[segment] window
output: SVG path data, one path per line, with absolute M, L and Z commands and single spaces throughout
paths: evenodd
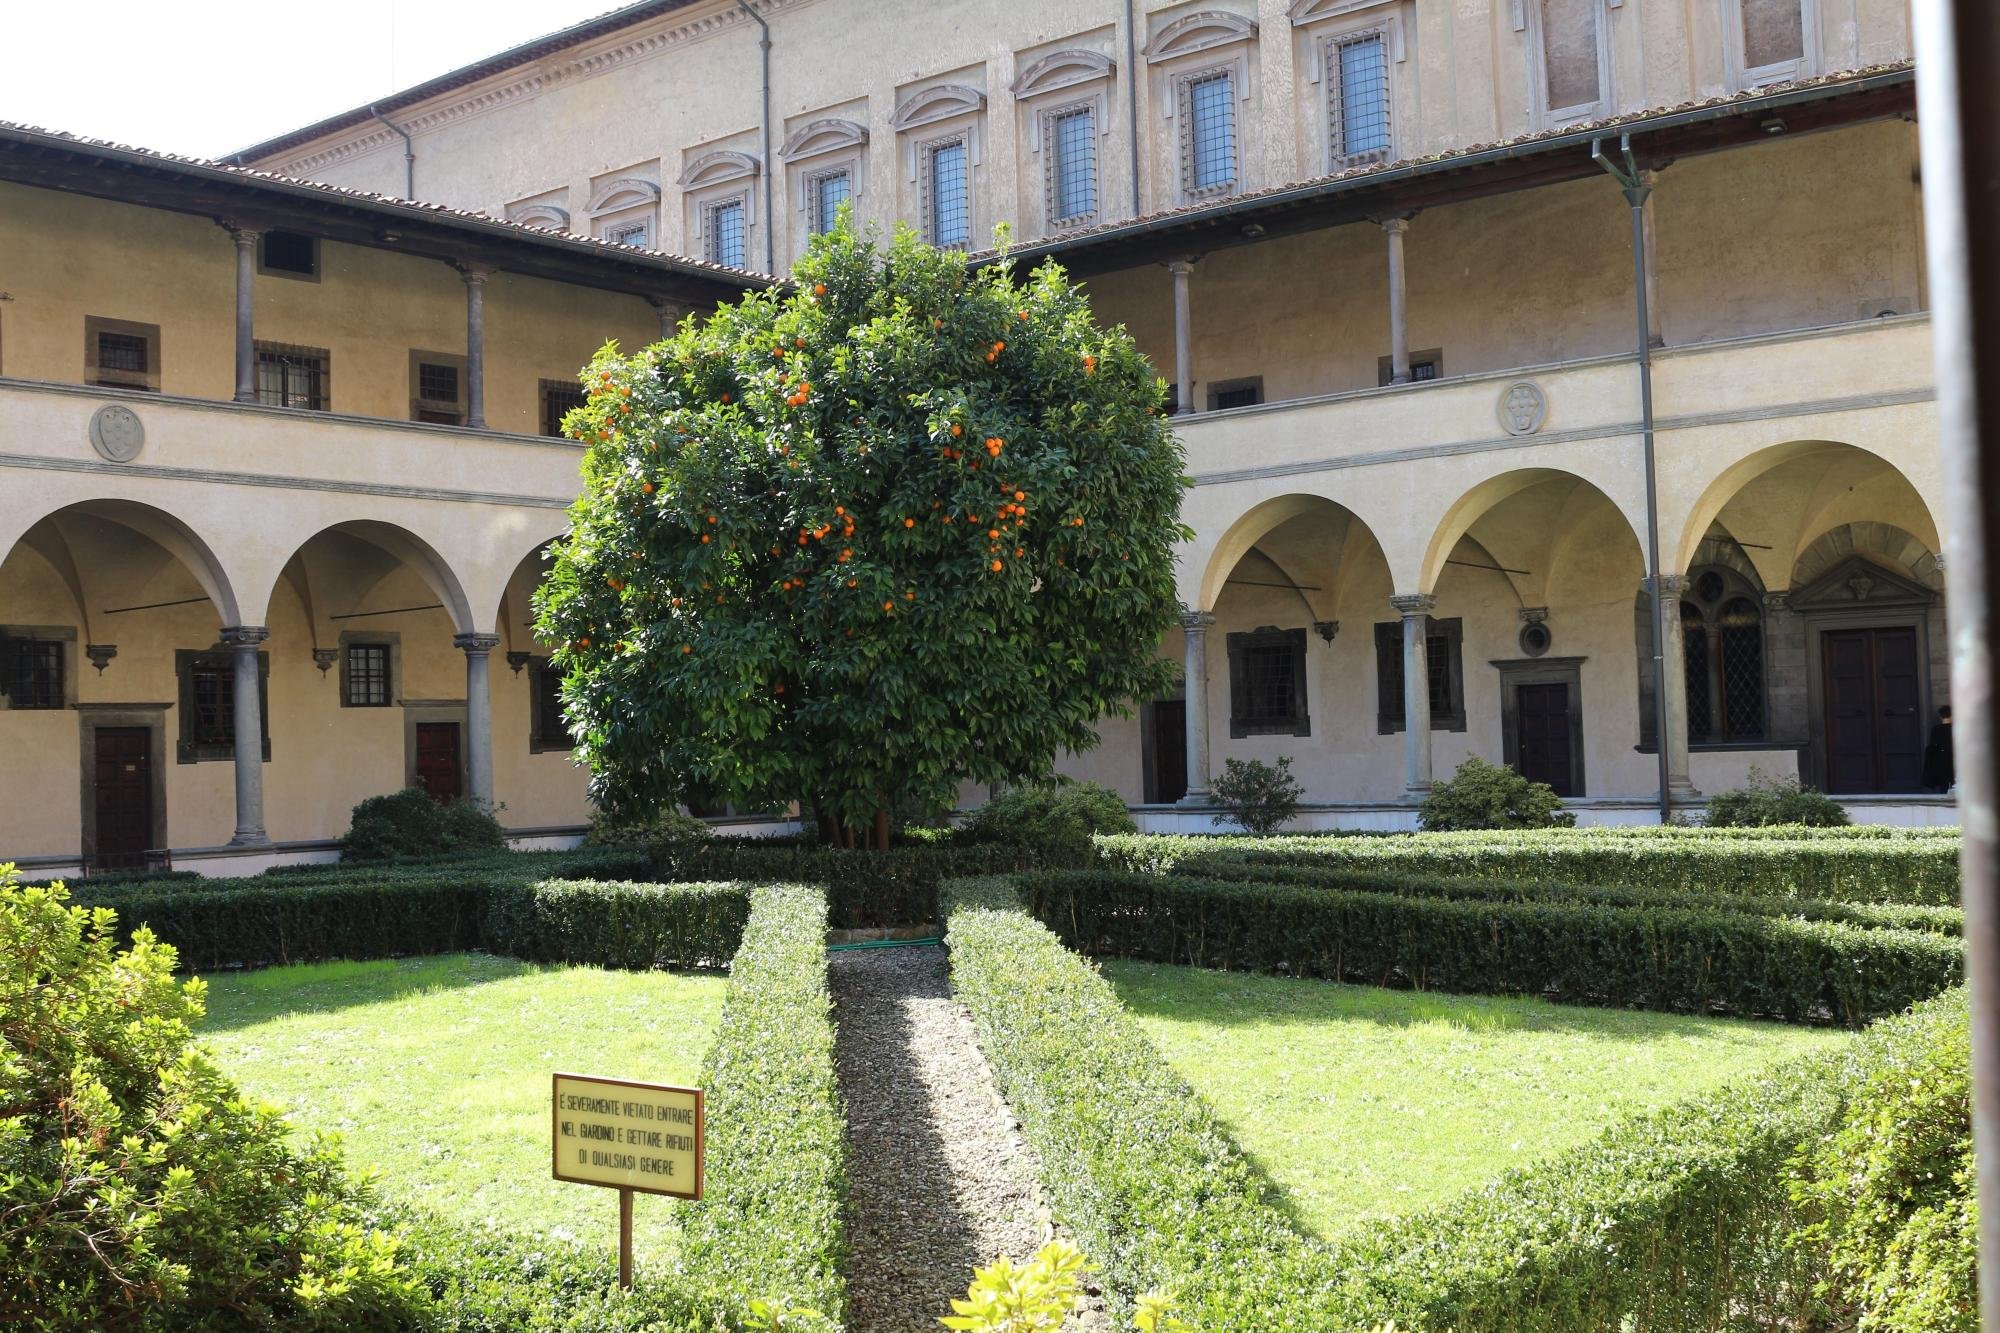
M 1237 179 L 1235 101 L 1235 77 L 1232 71 L 1222 70 L 1191 78 L 1183 85 L 1182 106 L 1185 192 L 1192 195 L 1226 192 L 1234 187 Z
M 260 236 L 260 271 L 271 275 L 316 280 L 319 276 L 319 251 L 317 238 L 295 232 L 281 231 L 267 231 Z
M 1410 383 L 1440 379 L 1442 371 L 1442 357 L 1441 348 L 1410 352 Z M 1387 386 L 1393 383 L 1393 357 L 1386 355 L 1378 358 L 1378 385 Z
M 844 169 L 811 177 L 809 186 L 811 213 L 811 230 L 815 235 L 832 231 L 837 224 L 839 207 L 852 199 L 852 179 L 849 171 Z
M 562 677 L 545 656 L 530 659 L 529 670 L 530 702 L 530 750 L 537 753 L 552 750 L 569 751 L 573 744 L 562 709 L 560 690 Z
M 939 247 L 966 246 L 970 236 L 967 141 L 960 138 L 931 145 L 925 151 L 926 221 L 927 241 Z
M 342 706 L 347 707 L 388 707 L 391 703 L 391 645 L 387 643 L 349 643 L 346 648 L 342 685 Z
M 1050 225 L 1083 223 L 1093 219 L 1097 211 L 1096 113 L 1093 106 L 1086 105 L 1057 112 L 1046 118 L 1048 190 L 1048 214 Z
M 1388 45 L 1385 32 L 1377 30 L 1348 34 L 1329 40 L 1325 59 L 1329 118 L 1330 165 L 1332 169 L 1387 158 L 1391 152 L 1388 74 Z
M 1208 386 L 1208 409 L 1213 411 L 1257 405 L 1263 401 L 1262 383 L 1261 376 L 1236 380 L 1214 382 Z
M 1602 61 L 1603 51 L 1602 0 L 1535 0 L 1538 19 L 1545 110 L 1556 119 L 1576 119 L 1597 112 L 1604 99 Z
M 1466 730 L 1462 667 L 1462 618 L 1430 619 L 1427 637 L 1427 662 L 1432 730 L 1462 731 Z M 1377 622 L 1375 632 L 1378 678 L 1378 731 L 1383 734 L 1404 730 L 1402 622 Z
M 9 710 L 58 710 L 65 707 L 65 642 L 58 640 L 27 637 L 0 637 L 0 694 L 5 694 Z
M 451 354 L 412 350 L 410 356 L 411 420 L 436 424 L 459 425 L 465 423 L 467 412 L 465 358 Z
M 325 350 L 261 342 L 256 343 L 256 381 L 258 402 L 268 406 L 317 410 L 329 410 L 329 354 Z
M 711 205 L 706 209 L 705 226 L 708 259 L 714 263 L 737 268 L 744 267 L 746 250 L 745 205 L 741 199 L 731 199 Z
M 1262 627 L 1254 631 L 1227 635 L 1230 668 L 1232 737 L 1278 734 L 1304 736 L 1310 734 L 1305 663 L 1306 631 Z
M 603 237 L 608 243 L 645 248 L 649 246 L 649 225 L 645 222 L 640 222 L 609 226 L 605 231 Z
M 563 421 L 568 413 L 586 405 L 587 393 L 573 381 L 544 379 L 539 382 L 541 432 L 545 437 L 564 437 Z
M 94 386 L 156 391 L 160 388 L 158 356 L 159 326 L 92 316 L 85 320 L 85 382 Z
M 1732 25 L 1728 34 L 1737 75 L 1744 87 L 1801 77 L 1808 72 L 1807 48 L 1810 14 L 1805 0 L 1732 0 L 1727 21 Z
M 174 655 L 179 687 L 179 735 L 176 754 L 178 763 L 232 760 L 236 741 L 233 651 L 220 648 L 206 651 L 180 650 Z M 263 724 L 262 758 L 270 759 L 268 688 L 269 654 L 259 651 L 260 720 Z
M 1718 566 L 1694 571 L 1680 603 L 1688 739 L 1691 744 L 1725 744 L 1763 740 L 1767 736 L 1763 620 L 1758 593 L 1742 575 Z

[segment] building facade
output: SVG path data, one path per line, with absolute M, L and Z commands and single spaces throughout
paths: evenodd
M 582 819 L 581 779 L 536 742 L 537 660 L 520 608 L 575 480 L 575 452 L 541 437 L 549 394 L 604 337 L 647 338 L 658 320 L 779 273 L 845 206 L 862 226 L 902 223 L 990 262 L 995 225 L 1009 224 L 1009 262 L 1056 258 L 1087 283 L 1101 319 L 1127 325 L 1170 383 L 1193 480 L 1180 580 L 1186 627 L 1160 649 L 1187 667 L 1180 697 L 1143 701 L 1065 769 L 1112 784 L 1157 827 L 1207 827 L 1208 784 L 1227 758 L 1293 758 L 1316 822 L 1405 826 L 1422 791 L 1469 754 L 1516 765 L 1574 800 L 1587 821 L 1657 818 L 1661 783 L 1682 804 L 1761 771 L 1817 783 L 1883 819 L 1950 820 L 1949 800 L 1924 790 L 1921 750 L 1947 686 L 1940 501 L 1908 21 L 1902 0 L 1485 0 L 859 5 L 850 0 L 652 0 L 205 166 L 153 164 L 289 199 L 279 254 L 215 226 L 216 200 L 135 198 L 115 170 L 1 167 L 0 291 L 0 450 L 28 501 L 0 517 L 0 622 L 16 643 L 67 643 L 64 706 L 0 712 L 0 742 L 81 799 L 8 812 L 0 851 L 91 855 L 91 779 L 139 729 L 110 703 L 155 698 L 175 748 L 162 846 L 222 842 L 243 765 L 208 764 L 188 696 L 217 628 L 269 628 L 269 692 L 268 837 L 297 842 L 336 833 L 354 799 L 449 766 L 446 730 L 468 696 L 453 636 L 501 636 L 523 671 L 492 671 L 490 790 L 515 828 L 557 829 Z M 174 414 L 175 475 L 159 477 L 78 447 L 102 407 Z M 475 284 L 409 243 L 418 220 L 514 257 Z M 101 673 L 74 671 L 117 608 L 175 601 Z M 255 319 L 246 402 L 232 401 L 232 256 L 247 265 Z M 487 423 L 470 424 L 467 296 L 484 297 Z M 141 233 L 156 279 L 70 282 Z M 400 709 L 366 709 L 380 663 Z M 215 479 L 269 471 L 313 486 Z M 313 252 L 318 284 L 282 267 Z M 84 565 L 132 587 L 90 589 Z

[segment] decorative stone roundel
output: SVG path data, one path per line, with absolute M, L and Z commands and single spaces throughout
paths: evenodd
M 94 449 L 106 460 L 119 463 L 131 462 L 140 452 L 145 440 L 143 424 L 132 408 L 117 404 L 108 404 L 99 408 L 92 416 L 89 427 L 89 439 Z
M 1547 400 L 1543 391 L 1534 383 L 1526 380 L 1513 383 L 1503 391 L 1498 404 L 1498 417 L 1503 428 L 1510 436 L 1523 436 L 1535 433 L 1541 429 L 1547 414 Z

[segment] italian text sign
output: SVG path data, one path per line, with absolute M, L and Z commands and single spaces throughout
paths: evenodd
M 555 1179 L 694 1199 L 701 1197 L 703 1173 L 703 1097 L 697 1089 L 561 1073 L 553 1075 L 553 1174 Z

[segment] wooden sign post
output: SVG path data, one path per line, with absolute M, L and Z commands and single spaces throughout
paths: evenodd
M 703 1183 L 704 1119 L 703 1092 L 697 1089 L 557 1072 L 552 1079 L 552 1167 L 554 1179 L 618 1189 L 619 1193 L 619 1279 L 621 1287 L 630 1288 L 632 1267 L 633 1196 L 636 1191 L 699 1200 Z

